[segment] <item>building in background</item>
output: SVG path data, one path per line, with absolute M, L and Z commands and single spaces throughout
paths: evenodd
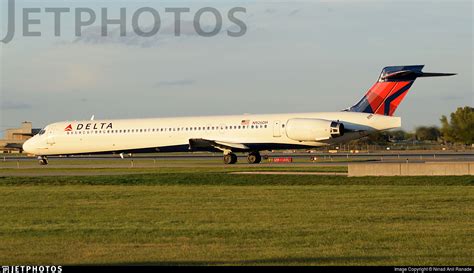
M 0 139 L 0 152 L 7 153 L 18 153 L 22 152 L 22 146 L 25 141 L 29 139 L 40 131 L 40 129 L 32 129 L 32 122 L 23 122 L 20 128 L 14 128 L 5 130 L 4 139 Z

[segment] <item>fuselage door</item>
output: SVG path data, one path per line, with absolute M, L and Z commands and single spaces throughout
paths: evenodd
M 54 145 L 55 144 L 55 140 L 54 137 L 51 136 L 47 138 L 47 144 L 50 145 Z
M 274 121 L 273 134 L 274 137 L 281 137 L 281 121 Z
M 55 129 L 50 127 L 50 129 L 49 127 L 46 133 L 46 141 L 47 145 L 54 145 L 55 143 L 54 130 Z

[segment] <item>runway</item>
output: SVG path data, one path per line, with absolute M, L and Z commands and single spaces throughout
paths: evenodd
M 345 161 L 349 162 L 358 161 L 423 161 L 474 161 L 474 151 L 451 152 L 437 151 L 416 151 L 410 152 L 404 151 L 402 152 L 388 152 L 366 153 L 339 153 L 335 154 L 323 153 L 262 153 L 262 157 L 275 158 L 281 157 L 292 158 L 295 163 L 329 163 Z M 108 160 L 117 162 L 124 161 L 137 161 L 154 160 L 158 162 L 162 162 L 166 161 L 171 163 L 176 162 L 182 163 L 187 161 L 192 162 L 198 161 L 202 162 L 206 161 L 221 164 L 222 155 L 217 153 L 201 153 L 193 154 L 137 154 L 132 157 L 126 156 L 124 160 L 117 155 L 77 156 L 73 156 L 63 157 L 59 156 L 49 157 L 49 162 L 68 162 L 68 165 L 74 165 L 73 161 L 103 161 Z M 18 162 L 37 161 L 36 157 L 18 156 L 4 154 L 0 158 L 0 168 L 3 167 L 1 163 L 12 162 Z M 239 155 L 239 163 L 245 162 L 246 158 L 244 154 Z
M 241 174 L 266 174 L 303 175 L 325 175 L 346 173 L 348 164 L 370 163 L 368 164 L 388 163 L 460 162 L 474 161 L 474 152 L 464 152 L 419 151 L 417 152 L 401 152 L 361 153 L 357 154 L 343 153 L 334 154 L 322 153 L 266 153 L 261 155 L 268 158 L 287 157 L 292 157 L 293 163 L 272 163 L 267 160 L 263 160 L 262 164 L 254 165 L 247 164 L 245 154 L 240 155 L 238 165 L 223 165 L 221 154 L 152 154 L 136 155 L 122 159 L 117 155 L 99 156 L 50 157 L 48 166 L 40 166 L 35 157 L 15 156 L 8 156 L 0 157 L 0 176 L 24 176 L 28 177 L 41 176 L 111 176 L 163 172 L 205 172 L 211 169 Z M 319 172 L 318 168 L 324 168 L 323 173 Z M 334 168 L 338 171 L 334 172 L 330 168 Z
M 465 151 L 399 151 L 352 153 L 346 153 L 344 152 L 331 154 L 326 152 L 322 153 L 262 153 L 262 156 L 267 156 L 272 158 L 277 157 L 293 157 L 291 158 L 310 161 L 314 157 L 321 161 L 328 161 L 341 159 L 378 160 L 436 160 L 452 161 L 465 160 L 465 161 L 474 160 L 474 151 L 467 150 Z M 220 160 L 223 154 L 217 153 L 189 153 L 187 154 L 141 154 L 133 155 L 133 159 L 145 159 L 168 160 Z M 100 155 L 88 156 L 83 156 L 55 157 L 50 157 L 50 160 L 58 159 L 65 160 L 95 160 L 120 159 L 119 155 Z M 5 154 L 0 158 L 3 162 L 8 161 L 21 161 L 36 160 L 35 157 L 18 156 Z M 239 162 L 246 158 L 244 155 L 239 155 Z M 127 155 L 126 159 L 131 159 Z

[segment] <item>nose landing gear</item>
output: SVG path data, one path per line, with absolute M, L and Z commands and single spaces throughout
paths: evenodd
M 38 158 L 39 164 L 44 166 L 48 165 L 49 161 L 48 163 L 48 160 L 46 156 L 39 156 Z

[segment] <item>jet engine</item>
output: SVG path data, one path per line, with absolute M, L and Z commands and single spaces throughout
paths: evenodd
M 302 142 L 309 141 L 319 141 L 326 140 L 343 136 L 345 132 L 344 124 L 339 122 L 320 119 L 292 119 L 287 122 L 286 133 L 290 139 Z

